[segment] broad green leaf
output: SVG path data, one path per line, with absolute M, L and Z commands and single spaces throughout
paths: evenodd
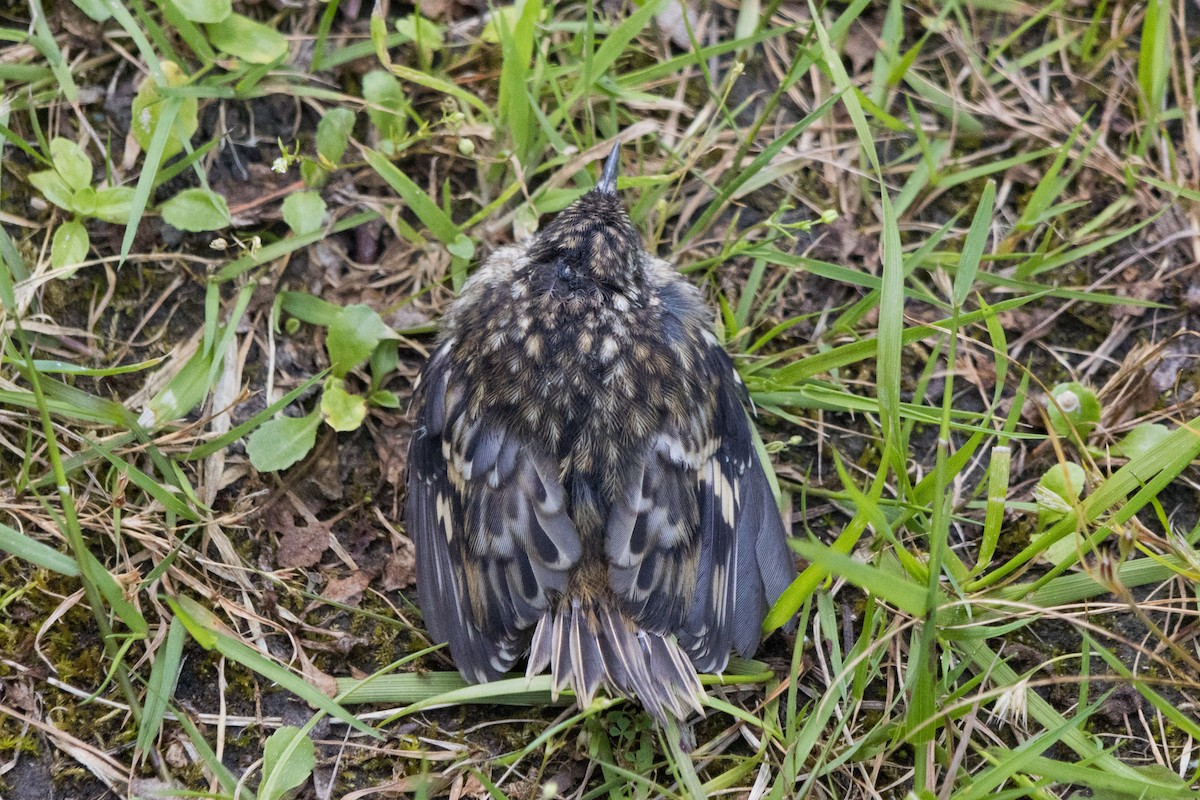
M 1115 445 L 1110 448 L 1111 454 L 1132 458 L 1146 456 L 1154 451 L 1170 434 L 1170 429 L 1165 425 L 1158 423 L 1142 423 L 1133 428 Z
M 395 27 L 400 35 L 419 47 L 421 64 L 428 64 L 434 54 L 443 47 L 443 35 L 440 27 L 425 17 L 414 14 L 396 20 Z
M 131 107 L 131 130 L 135 139 L 144 152 L 149 152 L 154 133 L 163 119 L 164 102 L 166 97 L 150 74 L 141 81 Z M 196 97 L 175 97 L 178 109 L 170 123 L 171 127 L 160 158 L 164 160 L 182 151 L 184 141 L 189 141 L 198 128 L 198 101 Z M 171 88 L 187 85 L 189 79 L 178 65 L 165 59 L 161 63 L 163 76 L 167 86 Z
M 90 244 L 86 227 L 76 220 L 71 220 L 64 223 L 58 227 L 52 239 L 50 256 L 51 266 L 56 269 L 67 266 L 77 265 L 86 259 Z
M 274 402 L 249 418 L 224 433 L 206 441 L 183 456 L 182 460 L 191 461 L 205 458 L 212 454 L 249 435 L 277 414 L 297 400 L 311 388 L 326 377 L 327 371 L 323 370 L 300 383 L 290 391 L 280 397 Z
M 343 108 L 335 108 L 326 113 L 318 123 L 316 138 L 318 155 L 332 166 L 337 166 L 340 162 L 346 149 L 349 138 L 354 126 L 355 116 L 353 111 Z
M 78 576 L 80 572 L 77 562 L 69 555 L 42 543 L 11 527 L 0 523 L 0 551 L 4 551 L 40 567 L 68 576 Z
M 278 299 L 280 310 L 304 322 L 329 328 L 343 311 L 343 307 L 304 292 L 286 291 L 279 293 Z
M 1047 413 L 1053 430 L 1061 437 L 1069 437 L 1072 433 L 1072 428 L 1084 440 L 1100 420 L 1101 408 L 1095 392 L 1088 387 L 1076 382 L 1067 382 L 1055 386 L 1051 391 L 1051 398 L 1047 402 Z
M 232 9 L 230 0 L 171 0 L 172 4 L 191 22 L 204 23 L 219 23 L 231 15 Z
M 316 136 L 317 156 L 315 160 L 304 159 L 301 163 L 301 176 L 307 186 L 318 188 L 324 185 L 328 178 L 329 172 L 339 166 L 355 124 L 356 116 L 354 112 L 344 108 L 335 108 L 328 111 L 318 122 Z
M 1086 472 L 1080 465 L 1072 462 L 1066 462 L 1061 464 L 1054 464 L 1044 473 L 1034 490 L 1034 496 L 1039 506 L 1059 517 L 1071 511 L 1081 497 L 1086 485 Z
M 365 419 L 367 410 L 365 397 L 345 391 L 343 380 L 331 377 L 326 383 L 320 405 L 321 412 L 326 422 L 336 431 L 343 432 L 357 430 Z
M 224 198 L 214 192 L 200 188 L 190 188 L 181 192 L 165 202 L 160 209 L 164 220 L 177 229 L 190 232 L 210 231 L 228 227 L 231 222 L 229 209 Z
M 469 260 L 474 256 L 475 250 L 475 243 L 470 237 L 460 232 L 455 238 L 446 245 L 447 250 L 453 255 L 462 260 Z
M 330 358 L 333 375 L 340 378 L 367 359 L 378 344 L 385 339 L 394 339 L 398 336 L 383 321 L 379 314 L 367 305 L 356 304 L 344 307 L 329 327 L 326 343 Z
M 292 790 L 300 786 L 311 776 L 315 763 L 315 748 L 313 742 L 305 732 L 295 726 L 282 726 L 271 735 L 265 745 L 262 772 L 263 778 L 257 790 L 259 800 L 282 800 Z
M 55 137 L 49 144 L 51 159 L 56 169 L 68 187 L 75 191 L 90 186 L 93 172 L 92 163 L 79 145 L 72 141 L 61 137 Z
M 300 418 L 284 417 L 269 421 L 249 436 L 246 443 L 246 453 L 255 469 L 261 472 L 269 472 L 287 469 L 305 457 L 313 448 L 321 417 L 318 412 Z
M 277 30 L 237 13 L 232 13 L 220 22 L 206 26 L 211 43 L 219 50 L 253 64 L 270 64 L 286 56 L 288 51 L 287 40 Z
M 67 210 L 72 210 L 72 199 L 75 193 L 66 183 L 56 170 L 46 170 L 30 173 L 27 177 L 30 183 L 42 193 L 46 200 L 58 207 Z
M 371 404 L 381 408 L 396 409 L 400 408 L 400 399 L 393 391 L 380 389 L 372 392 L 368 399 Z
M 282 215 L 284 220 L 296 234 L 303 234 L 318 231 L 324 225 L 327 209 L 326 205 L 320 194 L 314 191 L 302 191 L 291 194 L 282 202 Z
M 407 127 L 407 115 L 408 101 L 401 84 L 391 73 L 383 70 L 373 70 L 362 77 L 362 88 L 363 98 L 371 105 L 366 109 L 369 120 L 378 132 L 381 150 L 390 155 L 395 152 L 395 145 L 404 137 Z
M 87 186 L 75 191 L 71 197 L 70 206 L 71 210 L 83 216 L 88 217 L 93 216 L 97 206 L 97 192 L 92 186 Z
M 120 186 L 106 188 L 95 191 L 91 216 L 102 221 L 117 224 L 128 224 L 134 195 L 133 187 Z

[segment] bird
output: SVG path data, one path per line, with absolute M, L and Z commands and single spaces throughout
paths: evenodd
M 406 528 L 415 546 L 418 601 L 431 638 L 447 643 L 454 663 L 467 682 L 484 683 L 505 676 L 528 650 L 528 677 L 550 670 L 553 697 L 569 688 L 586 709 L 603 686 L 606 695 L 636 699 L 660 726 L 704 713 L 698 673 L 722 673 L 733 651 L 750 657 L 760 642 L 765 614 L 798 574 L 776 500 L 753 442 L 744 383 L 716 335 L 702 293 L 666 261 L 647 252 L 616 191 L 620 144 L 608 156 L 597 183 L 529 239 L 495 250 L 469 278 L 443 318 L 439 337 L 416 383 L 410 412 L 413 430 L 407 463 Z

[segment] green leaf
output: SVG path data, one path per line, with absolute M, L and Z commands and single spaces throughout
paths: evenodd
M 282 417 L 268 422 L 249 436 L 246 443 L 246 453 L 255 469 L 261 472 L 272 472 L 286 469 L 301 460 L 312 450 L 321 418 L 318 412 L 300 418 Z
M 165 714 L 181 673 L 183 646 L 185 642 L 186 627 L 178 617 L 170 621 L 165 645 L 156 650 L 146 689 L 146 696 L 138 729 L 136 749 L 139 756 L 144 756 L 153 746 L 160 730 Z
M 383 321 L 379 314 L 367 305 L 356 304 L 344 307 L 329 327 L 326 343 L 330 358 L 333 376 L 340 378 L 367 359 L 378 344 L 385 339 L 394 339 L 398 336 Z
M 200 23 L 219 23 L 231 15 L 232 9 L 230 0 L 171 0 L 172 4 L 179 10 L 182 15 L 190 21 Z
M 376 390 L 371 393 L 368 399 L 371 404 L 378 407 L 392 409 L 398 409 L 400 406 L 400 399 L 395 393 L 389 390 Z
M 181 192 L 165 202 L 160 209 L 164 220 L 177 229 L 190 232 L 210 231 L 228 227 L 231 222 L 229 209 L 224 198 L 214 192 L 200 188 L 190 188 Z
M 95 191 L 93 205 L 90 215 L 102 221 L 117 224 L 128 224 L 130 216 L 134 194 L 133 187 L 122 186 L 105 188 Z
M 69 555 L 42 543 L 11 527 L 0 523 L 0 549 L 37 566 L 68 576 L 78 576 L 80 572 L 77 562 Z
M 297 235 L 319 231 L 324 224 L 327 210 L 326 204 L 317 191 L 302 191 L 291 194 L 282 202 L 282 215 L 284 220 Z
M 436 238 L 446 245 L 457 242 L 461 234 L 451 218 L 418 185 L 380 153 L 366 148 L 363 152 L 368 163 L 401 197 L 405 203 Z
M 313 706 L 375 739 L 383 739 L 378 731 L 356 717 L 316 687 L 251 646 L 232 636 L 213 612 L 185 595 L 167 598 L 167 603 L 187 628 L 193 639 L 206 650 L 214 650 L 269 680 Z
M 314 686 L 254 648 L 249 646 L 227 633 L 220 621 L 212 612 L 190 597 L 182 595 L 166 599 L 177 617 L 181 618 L 189 633 L 205 649 L 214 649 L 227 658 L 244 666 L 324 712 L 377 739 L 382 738 L 381 734 L 360 720 Z
M 428 64 L 434 54 L 442 48 L 444 43 L 442 31 L 440 27 L 425 17 L 414 14 L 396 20 L 395 27 L 398 33 L 407 40 L 413 42 L 418 46 L 420 53 L 420 60 L 422 64 Z
M 529 153 L 539 127 L 531 122 L 533 112 L 530 100 L 530 65 L 536 37 L 536 24 L 543 11 L 541 0 L 525 0 L 520 7 L 510 6 L 496 9 L 481 36 L 487 37 L 490 30 L 499 35 L 496 40 L 501 44 L 502 59 L 497 106 L 500 119 L 505 129 L 512 138 L 518 156 L 523 157 Z
M 331 377 L 327 382 L 321 399 L 320 410 L 326 422 L 335 430 L 341 432 L 353 431 L 359 428 L 366 416 L 367 411 L 366 400 L 362 396 L 345 391 L 343 380 Z
M 56 269 L 71 265 L 77 265 L 86 259 L 90 244 L 86 228 L 79 221 L 71 220 L 59 226 L 52 238 L 50 258 L 52 267 Z
M 227 447 L 233 442 L 251 434 L 277 414 L 297 400 L 311 388 L 326 377 L 327 372 L 323 370 L 309 378 L 248 419 L 224 433 L 209 440 L 187 453 L 182 460 L 192 461 L 204 458 Z
M 144 152 L 149 152 L 154 133 L 162 121 L 166 97 L 151 74 L 141 81 L 131 107 L 131 132 Z M 170 123 L 171 127 L 160 158 L 164 160 L 182 151 L 184 141 L 189 141 L 198 128 L 198 99 L 194 97 L 182 97 L 176 96 L 172 99 L 178 104 L 178 109 Z M 165 59 L 161 64 L 164 79 L 168 88 L 180 87 L 188 83 L 188 77 L 176 63 Z
M 1126 436 L 1110 449 L 1111 454 L 1131 458 L 1146 456 L 1153 452 L 1170 434 L 1170 429 L 1165 425 L 1157 423 L 1142 423 L 1131 429 Z
M 964 243 L 955 275 L 952 294 L 956 306 L 962 306 L 968 297 L 976 276 L 988 235 L 993 216 L 996 185 L 994 180 L 987 180 L 977 206 L 976 211 Z
M 474 256 L 475 250 L 475 243 L 467 234 L 460 233 L 450 242 L 446 246 L 448 251 L 453 255 L 460 259 L 469 260 Z
M 362 77 L 362 89 L 363 97 L 370 105 L 366 111 L 369 119 L 379 135 L 381 149 L 388 154 L 395 152 L 395 144 L 404 138 L 407 127 L 407 117 L 408 101 L 401 84 L 391 73 L 383 70 L 373 70 Z
M 67 186 L 76 191 L 90 186 L 93 172 L 92 163 L 80 147 L 73 141 L 60 137 L 55 137 L 49 144 L 51 158 L 57 171 Z
M 253 64 L 270 64 L 286 56 L 288 51 L 287 40 L 275 29 L 239 14 L 232 13 L 220 22 L 206 26 L 211 43 L 219 50 Z
M 184 595 L 177 598 L 169 597 L 165 598 L 175 614 L 175 618 L 180 620 L 191 637 L 202 647 L 207 650 L 211 650 L 217 642 L 217 626 L 219 622 L 213 614 L 194 600 Z
M 96 210 L 97 204 L 97 193 L 95 189 L 90 186 L 86 186 L 72 193 L 70 204 L 70 209 L 79 214 L 85 216 L 92 216 Z
M 1141 30 L 1137 77 L 1141 92 L 1137 98 L 1144 117 L 1154 124 L 1162 110 L 1173 59 L 1171 27 L 1171 4 L 1165 0 L 1151 0 L 1147 3 Z
M 112 15 L 105 4 L 105 0 L 73 0 L 74 5 L 94 21 L 99 22 L 106 22 Z
M 327 327 L 331 326 L 343 310 L 343 307 L 304 292 L 284 291 L 279 293 L 278 298 L 280 309 L 284 312 L 306 323 Z
M 1100 420 L 1101 408 L 1094 390 L 1077 382 L 1067 382 L 1055 386 L 1051 391 L 1051 399 L 1047 403 L 1047 413 L 1053 430 L 1060 436 L 1065 437 L 1070 436 L 1073 428 L 1084 440 Z
M 145 638 L 148 633 L 148 624 L 138 609 L 126 598 L 123 587 L 117 580 L 96 558 L 89 550 L 84 549 L 77 554 L 82 573 L 90 578 L 112 610 L 138 638 Z
M 846 578 L 849 582 L 915 616 L 923 616 L 928 612 L 929 600 L 925 588 L 900 575 L 860 561 L 815 541 L 799 541 L 792 544 L 794 548 L 814 565 L 818 565 L 832 573 Z
M 166 146 L 173 133 L 173 125 L 182 104 L 182 97 L 169 97 L 164 100 L 159 123 L 155 127 L 149 146 L 145 151 L 143 167 L 137 182 L 131 206 L 130 220 L 126 227 L 121 246 L 120 263 L 124 263 L 131 249 L 136 232 L 155 186 L 155 178 L 162 163 Z
M 74 192 L 66 183 L 56 170 L 47 170 L 30 173 L 27 177 L 30 183 L 42 193 L 46 200 L 62 209 L 71 210 Z
M 343 108 L 335 108 L 327 112 L 318 123 L 316 138 L 317 150 L 320 157 L 329 163 L 330 167 L 336 167 L 340 163 L 346 149 L 348 141 L 354 127 L 355 115 L 353 111 Z
M 1060 515 L 1070 512 L 1081 497 L 1086 485 L 1086 471 L 1079 465 L 1072 462 L 1052 465 L 1043 475 L 1034 490 L 1034 496 L 1039 507 Z
M 197 348 L 177 370 L 166 383 L 146 404 L 139 417 L 138 423 L 148 430 L 156 430 L 166 424 L 179 419 L 189 413 L 204 400 L 210 389 L 215 357 L 220 356 L 211 350 Z M 170 363 L 163 370 L 176 369 Z
M 263 777 L 257 791 L 259 800 L 280 800 L 290 791 L 300 786 L 311 776 L 315 763 L 315 748 L 311 739 L 299 728 L 292 726 L 283 726 L 274 732 L 266 742 L 262 771 Z

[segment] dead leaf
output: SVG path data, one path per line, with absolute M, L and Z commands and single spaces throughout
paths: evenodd
M 443 19 L 452 4 L 450 0 L 419 0 L 418 5 L 423 16 L 430 19 L 439 20 Z
M 383 572 L 382 587 L 385 591 L 392 591 L 415 585 L 416 580 L 415 573 L 415 553 L 411 546 L 401 546 L 388 559 Z
M 331 579 L 321 594 L 326 600 L 351 606 L 357 606 L 361 600 L 363 591 L 369 584 L 372 578 L 370 574 L 362 570 L 356 570 L 345 577 Z
M 379 465 L 382 480 L 388 485 L 396 487 L 401 486 L 406 471 L 408 446 L 411 435 L 411 428 L 406 424 L 401 427 L 381 425 L 374 441 L 375 454 Z
M 329 526 L 316 520 L 310 520 L 304 525 L 297 525 L 285 515 L 279 515 L 276 530 L 281 533 L 276 561 L 279 567 L 294 567 L 305 568 L 318 564 L 330 543 L 331 532 Z
M 861 19 L 860 22 L 851 26 L 847 33 L 841 49 L 843 53 L 851 63 L 853 74 L 858 74 L 873 63 L 879 52 L 881 45 L 880 38 L 877 31 L 868 29 L 867 25 L 861 23 Z
M 310 683 L 318 688 L 323 693 L 332 698 L 337 696 L 338 690 L 337 682 L 335 678 L 316 667 L 306 654 L 302 648 L 298 648 L 299 659 L 301 664 L 301 671 L 304 678 Z

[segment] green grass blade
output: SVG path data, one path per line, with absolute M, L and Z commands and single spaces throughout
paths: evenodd
M 77 561 L 68 555 L 28 536 L 13 528 L 0 523 L 0 549 L 37 566 L 71 577 L 79 576 L 80 572 Z
M 186 630 L 180 620 L 174 618 L 169 624 L 167 637 L 162 647 L 156 652 L 148 680 L 142 718 L 139 723 L 135 761 L 143 759 L 154 745 L 170 702 L 174 695 L 175 689 L 181 670 Z

